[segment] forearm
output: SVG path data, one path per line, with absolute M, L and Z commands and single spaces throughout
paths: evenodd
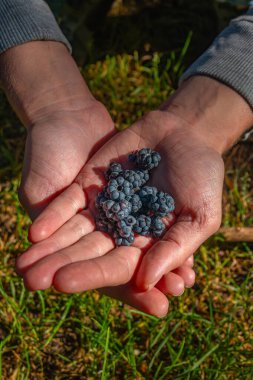
M 244 131 L 253 126 L 253 69 L 252 65 L 253 59 L 253 9 L 250 9 L 247 14 L 239 17 L 231 21 L 230 25 L 217 37 L 209 48 L 195 61 L 183 75 L 179 83 L 179 88 L 165 106 L 169 111 L 178 115 L 188 123 L 188 125 L 198 131 L 198 135 L 204 138 L 206 142 L 222 153 L 231 147 Z
M 78 68 L 70 54 L 64 45 L 58 42 L 48 41 L 33 41 L 9 49 L 0 55 L 0 83 L 6 94 L 12 106 L 23 123 L 27 126 L 31 124 L 39 118 L 58 109 L 59 113 L 62 108 L 74 110 L 84 106 L 85 100 L 89 101 L 92 96 L 81 75 Z
M 84 105 L 86 98 L 90 99 L 91 95 L 75 63 L 70 54 L 71 48 L 65 37 L 62 33 L 50 9 L 44 0 L 1 0 L 0 5 L 0 85 L 5 92 L 12 106 L 23 123 L 27 126 L 31 124 L 40 117 L 56 110 L 60 111 L 62 107 L 74 109 Z
M 230 87 L 240 94 L 250 105 L 253 109 L 253 70 L 252 66 L 253 58 L 253 9 L 249 9 L 248 13 L 232 20 L 227 28 L 224 29 L 216 38 L 211 45 L 186 71 L 180 80 L 180 83 L 192 76 L 197 75 L 201 75 L 216 79 Z
M 209 145 L 222 154 L 233 145 L 243 132 L 250 128 L 253 124 L 253 114 L 252 109 L 246 100 L 238 93 L 229 87 L 214 79 L 203 76 L 196 76 L 190 78 L 181 84 L 179 88 L 162 107 L 180 118 L 185 121 L 186 128 L 190 128 L 196 131 L 197 135 Z

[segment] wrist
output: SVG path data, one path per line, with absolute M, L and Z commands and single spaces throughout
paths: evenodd
M 249 104 L 245 101 L 243 97 L 229 87 L 214 79 L 203 76 L 194 76 L 185 81 L 166 103 L 162 105 L 161 109 L 166 110 L 180 118 L 188 128 L 194 129 L 201 139 L 204 139 L 205 143 L 216 150 L 221 154 L 231 147 L 240 136 L 244 132 L 253 125 L 253 113 Z
M 80 73 L 78 68 L 70 54 L 64 45 L 60 42 L 46 41 L 33 41 L 12 48 L 0 55 L 0 83 L 15 111 L 23 123 L 27 126 L 31 125 L 37 120 L 52 113 L 61 111 L 61 109 L 75 110 L 84 106 L 86 102 L 94 99 L 91 94 Z

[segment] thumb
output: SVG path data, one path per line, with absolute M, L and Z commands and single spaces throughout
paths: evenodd
M 179 216 L 176 222 L 158 242 L 153 245 L 143 258 L 136 276 L 136 285 L 141 290 L 151 290 L 162 277 L 162 276 L 182 265 L 199 247 L 205 240 L 218 230 L 221 222 L 221 209 L 217 215 L 209 218 L 207 214 L 201 216 L 199 215 L 194 217 L 192 213 Z

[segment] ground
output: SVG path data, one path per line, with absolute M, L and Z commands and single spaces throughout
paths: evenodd
M 253 363 L 252 359 L 253 341 L 252 325 L 253 309 L 252 246 L 248 243 L 228 243 L 218 234 L 210 238 L 195 254 L 196 286 L 186 290 L 183 296 L 171 299 L 169 315 L 162 319 L 145 315 L 104 296 L 95 291 L 71 295 L 63 295 L 50 288 L 45 291 L 29 292 L 25 289 L 22 280 L 14 271 L 15 257 L 28 247 L 27 228 L 30 222 L 18 201 L 17 190 L 19 184 L 25 138 L 25 131 L 10 109 L 3 95 L 1 95 L 0 112 L 0 250 L 0 379 L 8 380 L 67 379 L 152 379 L 156 380 L 185 379 L 244 379 L 249 380 L 253 378 Z M 85 66 L 82 71 L 92 91 L 108 108 L 118 129 L 125 128 L 145 111 L 153 109 L 171 94 L 184 68 L 184 58 L 191 36 L 189 35 L 184 50 L 163 54 L 153 52 L 143 55 L 137 53 L 109 56 Z M 252 185 L 253 161 L 253 138 L 240 140 L 225 156 L 226 173 L 224 187 L 222 225 L 227 226 L 253 226 L 253 189 Z

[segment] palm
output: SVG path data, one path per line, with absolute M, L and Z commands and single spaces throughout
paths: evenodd
M 198 192 L 205 194 L 205 186 L 208 188 L 208 182 L 204 185 L 203 176 L 200 170 L 194 182 L 192 170 L 196 171 L 194 157 L 184 157 L 194 167 L 185 169 L 186 162 L 181 156 L 180 149 L 173 149 L 173 145 L 180 134 L 174 132 L 173 122 L 168 123 L 166 116 L 167 128 L 151 128 L 150 123 L 155 122 L 151 117 L 137 123 L 126 131 L 116 135 L 102 148 L 93 157 L 80 172 L 76 179 L 74 184 L 67 189 L 69 196 L 77 186 L 85 192 L 88 206 L 84 212 L 74 215 L 68 222 L 71 212 L 70 206 L 62 196 L 58 197 L 34 224 L 32 228 L 32 235 L 44 229 L 49 237 L 52 230 L 56 231 L 52 236 L 31 248 L 28 255 L 24 254 L 18 262 L 18 270 L 23 273 L 28 289 L 43 289 L 51 286 L 52 282 L 57 289 L 66 292 L 73 292 L 96 288 L 102 288 L 107 293 L 145 311 L 159 315 L 164 314 L 164 309 L 167 309 L 167 301 L 162 293 L 173 292 L 174 285 L 174 294 L 180 294 L 182 290 L 182 278 L 185 285 L 192 285 L 195 273 L 185 266 L 192 264 L 192 259 L 184 258 L 178 265 L 174 265 L 174 271 L 164 276 L 160 275 L 156 282 L 160 280 L 155 288 L 148 292 L 149 296 L 144 298 L 143 293 L 137 292 L 133 283 L 133 278 L 145 252 L 150 245 L 150 241 L 145 238 L 139 238 L 133 247 L 122 247 L 115 249 L 112 241 L 108 235 L 94 230 L 94 200 L 104 181 L 103 173 L 109 162 L 113 160 L 122 161 L 129 152 L 145 146 L 149 146 L 160 151 L 164 160 L 151 179 L 158 187 L 173 194 L 177 202 L 177 214 L 181 217 L 189 214 L 188 206 L 194 207 L 192 190 L 196 191 L 196 185 L 202 181 L 203 191 Z M 58 218 L 50 219 L 54 212 L 63 208 L 64 220 Z M 159 111 L 153 118 L 159 116 L 157 123 L 161 124 L 165 115 Z M 196 204 L 200 205 L 201 199 L 196 195 Z M 188 184 L 182 178 L 190 178 Z M 209 162 L 211 152 L 206 155 Z M 65 248 L 70 244 L 72 248 Z
M 159 151 L 162 157 L 162 161 L 152 176 L 151 183 L 160 189 L 173 195 L 176 201 L 176 221 L 165 236 L 164 241 L 160 241 L 154 244 L 153 251 L 151 250 L 144 256 L 138 273 L 136 282 L 140 289 L 146 290 L 157 283 L 163 275 L 183 264 L 207 238 L 219 228 L 221 217 L 221 204 L 224 169 L 222 158 L 215 150 L 210 148 L 201 141 L 194 132 L 178 127 L 178 120 L 174 117 L 157 110 L 122 133 L 117 135 L 104 146 L 89 162 L 77 177 L 77 182 L 87 191 L 91 209 L 98 190 L 102 186 L 104 169 L 110 161 L 126 161 L 126 155 L 130 152 L 147 146 Z M 140 243 L 137 239 L 136 246 L 142 245 L 145 251 L 148 244 Z M 62 283 L 58 278 L 57 283 Z M 139 261 L 136 265 L 140 265 Z
M 48 203 L 53 198 L 71 184 L 83 166 L 98 146 L 102 145 L 105 138 L 109 138 L 113 131 L 113 124 L 108 113 L 102 105 L 96 101 L 91 101 L 90 106 L 76 111 L 62 111 L 44 118 L 29 129 L 27 138 L 25 156 L 22 179 L 20 190 L 20 198 L 32 219 L 38 216 Z

